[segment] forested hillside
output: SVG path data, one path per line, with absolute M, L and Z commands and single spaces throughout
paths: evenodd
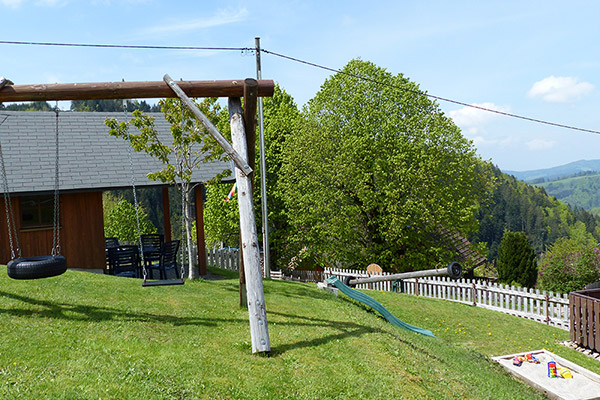
M 558 199 L 571 205 L 589 210 L 596 215 L 600 214 L 600 173 L 596 172 L 584 172 L 577 174 L 550 181 L 537 184 L 539 186 L 544 187 L 549 196 L 554 196 Z
M 498 184 L 493 195 L 493 202 L 479 211 L 478 219 L 480 223 L 479 231 L 471 239 L 476 242 L 484 242 L 488 244 L 488 260 L 496 259 L 498 248 L 505 230 L 525 232 L 537 254 L 542 252 L 557 239 L 564 236 L 583 235 L 587 233 L 593 235 L 596 240 L 600 239 L 600 217 L 580 208 L 575 208 L 548 195 L 543 187 L 535 187 L 518 180 L 514 177 L 501 172 L 497 167 L 493 168 Z

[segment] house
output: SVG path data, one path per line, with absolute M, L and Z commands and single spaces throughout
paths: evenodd
M 70 268 L 104 269 L 105 261 L 102 192 L 108 190 L 132 188 L 132 180 L 127 141 L 110 136 L 104 122 L 107 118 L 126 119 L 124 113 L 60 112 L 58 119 L 59 143 L 60 231 L 61 250 Z M 0 141 L 18 236 L 23 256 L 49 255 L 52 247 L 53 193 L 54 188 L 56 116 L 55 112 L 34 112 L 0 111 Z M 163 187 L 163 205 L 168 209 L 167 187 L 164 183 L 149 180 L 145 174 L 163 169 L 161 162 L 143 153 L 132 152 L 133 175 L 136 187 Z M 206 163 L 192 175 L 192 182 L 201 184 L 208 181 L 226 169 L 234 170 L 230 161 Z M 6 218 L 3 214 L 0 223 L 0 264 L 5 264 L 12 258 L 11 253 Z M 150 113 L 155 119 L 155 126 L 165 143 L 171 143 L 170 125 L 160 113 Z M 204 243 L 201 187 L 197 185 L 195 198 L 199 243 Z M 205 250 L 199 248 L 200 275 L 206 274 Z M 0 199 L 0 209 L 4 215 L 5 206 L 4 199 Z M 164 226 L 171 226 L 167 215 Z M 167 240 L 171 232 L 164 232 Z

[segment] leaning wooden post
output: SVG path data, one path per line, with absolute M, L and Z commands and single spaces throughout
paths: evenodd
M 253 352 L 270 352 L 270 342 L 268 332 L 259 254 L 258 239 L 252 200 L 252 194 L 249 175 L 252 171 L 247 162 L 247 152 L 243 119 L 240 98 L 229 98 L 229 107 L 233 146 L 225 139 L 217 129 L 202 113 L 199 109 L 169 76 L 165 73 L 164 80 L 184 103 L 209 131 L 209 132 L 233 159 L 236 164 L 237 168 L 235 169 L 240 217 L 240 224 L 242 241 L 241 245 L 245 261 L 245 273 L 247 285 L 247 295 L 252 347 Z
M 258 243 L 258 238 L 253 203 L 251 179 L 238 168 L 235 169 L 237 187 L 241 236 L 241 249 L 243 254 L 246 283 L 247 300 L 250 323 L 252 346 L 252 352 L 270 352 L 270 344 L 267 325 L 266 312 Z M 246 160 L 248 155 L 242 111 L 240 98 L 230 98 L 228 103 L 230 118 L 231 133 L 234 150 Z

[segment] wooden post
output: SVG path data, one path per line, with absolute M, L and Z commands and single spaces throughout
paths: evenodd
M 169 194 L 169 190 L 168 185 L 162 188 L 163 211 L 164 233 L 164 241 L 166 242 L 171 241 L 171 232 L 170 211 Z
M 248 165 L 254 170 L 255 168 L 256 128 L 255 130 L 256 122 L 257 90 L 258 84 L 256 80 L 249 78 L 244 81 L 244 124 L 246 136 L 246 141 L 248 152 Z M 246 307 L 247 301 L 243 253 L 240 251 L 239 274 L 239 291 L 240 307 Z M 254 179 L 255 173 L 253 171 L 250 175 L 252 193 L 254 193 Z
M 252 348 L 253 353 L 270 351 L 270 342 L 268 333 L 261 268 L 256 225 L 252 197 L 251 179 L 237 167 L 235 171 L 238 194 L 238 202 L 239 206 L 241 235 L 242 240 L 241 247 L 245 264 L 245 273 L 247 288 L 247 300 L 250 324 Z M 229 109 L 232 140 L 234 148 L 247 160 L 247 152 L 241 102 L 239 98 L 229 98 Z
M 207 261 L 206 252 L 205 237 L 203 215 L 203 192 L 201 184 L 194 187 L 195 205 L 195 215 L 197 231 L 196 233 L 198 265 L 200 276 L 207 276 Z

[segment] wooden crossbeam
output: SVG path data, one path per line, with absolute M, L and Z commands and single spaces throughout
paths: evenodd
M 115 82 L 93 83 L 68 83 L 21 85 L 6 85 L 0 89 L 0 102 L 75 100 L 120 99 L 136 99 L 177 97 L 171 89 L 164 81 L 144 81 L 142 82 Z M 186 81 L 177 81 L 178 86 L 190 97 L 242 97 L 244 93 L 244 79 L 238 80 Z M 257 88 L 258 96 L 272 97 L 274 90 L 274 82 L 270 80 L 259 80 Z

